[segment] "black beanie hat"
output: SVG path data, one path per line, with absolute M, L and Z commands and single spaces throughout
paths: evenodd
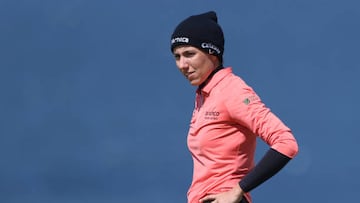
M 181 45 L 188 45 L 196 47 L 204 51 L 209 54 L 215 55 L 221 58 L 223 54 L 224 50 L 224 37 L 222 29 L 217 22 L 217 16 L 214 11 L 210 11 L 205 13 L 191 16 L 182 21 L 175 29 L 171 37 L 171 51 L 173 52 L 174 48 Z

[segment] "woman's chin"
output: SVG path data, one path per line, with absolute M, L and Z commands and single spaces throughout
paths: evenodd
M 196 80 L 189 80 L 190 84 L 193 86 L 199 86 L 200 84 L 200 82 Z

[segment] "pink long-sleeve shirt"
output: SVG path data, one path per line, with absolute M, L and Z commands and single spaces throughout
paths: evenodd
M 193 160 L 193 178 L 192 183 L 188 191 L 188 203 L 198 203 L 200 199 L 209 194 L 215 194 L 227 191 L 233 188 L 254 166 L 254 157 L 256 146 L 256 137 L 258 136 L 272 148 L 285 155 L 291 158 L 296 155 L 298 148 L 297 143 L 289 128 L 263 104 L 258 95 L 239 77 L 233 74 L 232 69 L 228 67 L 217 72 L 211 79 L 205 87 L 197 91 L 195 105 L 190 125 L 188 136 L 188 147 L 191 153 Z M 248 192 L 245 196 L 251 203 L 251 197 Z

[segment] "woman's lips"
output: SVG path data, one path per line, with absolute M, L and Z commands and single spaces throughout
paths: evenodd
M 189 72 L 191 73 L 186 73 L 186 77 L 189 79 L 194 76 L 194 73 L 196 72 Z

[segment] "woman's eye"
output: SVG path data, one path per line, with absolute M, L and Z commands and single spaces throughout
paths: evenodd
M 187 52 L 183 55 L 186 57 L 190 57 L 195 55 L 195 53 L 193 52 Z

